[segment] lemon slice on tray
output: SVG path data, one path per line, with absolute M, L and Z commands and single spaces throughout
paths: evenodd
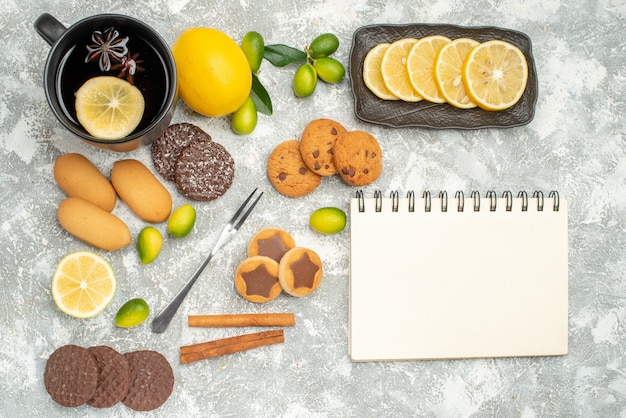
M 520 49 L 510 43 L 499 40 L 491 40 L 483 43 L 474 48 L 468 55 L 463 66 L 463 78 L 468 95 L 481 109 L 496 111 L 507 109 L 516 104 L 524 93 L 528 78 L 528 66 L 524 55 Z
M 116 279 L 113 271 L 109 263 L 98 255 L 89 251 L 78 251 L 66 255 L 58 264 L 52 279 L 51 291 L 53 299 L 60 310 L 68 315 L 78 318 L 87 318 L 95 316 L 104 310 L 112 300 L 116 290 Z
M 412 47 L 407 57 L 407 68 L 411 84 L 421 97 L 433 103 L 442 103 L 445 101 L 440 94 L 434 78 L 434 66 L 437 55 L 441 48 L 450 42 L 449 38 L 439 35 L 432 35 L 419 39 Z
M 442 47 L 437 56 L 435 63 L 434 70 L 435 80 L 441 94 L 447 103 L 458 108 L 469 109 L 477 106 L 468 96 L 464 86 L 462 74 L 463 63 L 466 57 L 472 49 L 479 45 L 479 42 L 468 38 L 458 38 Z
M 391 43 L 380 43 L 371 49 L 366 55 L 363 62 L 363 80 L 365 85 L 379 98 L 385 100 L 400 100 L 386 86 L 382 76 L 381 67 L 382 60 L 385 53 L 389 47 Z
M 381 63 L 381 73 L 385 84 L 392 94 L 402 100 L 409 102 L 416 102 L 422 100 L 422 98 L 413 87 L 410 81 L 407 66 L 407 57 L 412 47 L 417 41 L 415 38 L 405 38 L 392 42 L 384 54 Z
M 143 96 L 139 89 L 123 79 L 111 76 L 98 76 L 90 79 L 81 86 L 76 93 L 75 107 L 79 123 L 93 136 L 98 139 L 113 140 L 124 138 L 133 132 L 140 122 L 144 112 L 145 104 Z

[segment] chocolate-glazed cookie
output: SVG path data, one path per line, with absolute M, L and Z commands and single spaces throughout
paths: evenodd
M 377 179 L 382 171 L 382 151 L 378 142 L 375 137 L 368 133 L 363 131 L 348 131 L 341 135 L 335 143 L 334 152 L 334 157 L 335 165 L 340 176 L 347 184 L 354 186 L 363 186 L 371 183 Z
M 96 361 L 93 355 L 85 348 L 70 344 L 60 347 L 53 352 L 47 361 L 44 374 L 44 381 L 46 389 L 54 401 L 66 407 L 73 407 L 83 405 L 94 396 L 98 383 L 98 375 L 99 373 Z
M 128 393 L 122 402 L 130 408 L 137 411 L 148 411 L 153 410 L 161 406 L 169 397 L 173 391 L 174 381 L 174 377 L 172 369 L 166 358 L 161 354 L 157 352 L 149 350 L 143 350 L 123 354 L 128 363 L 130 370 L 130 385 Z
M 192 199 L 202 201 L 211 201 L 223 195 L 231 186 L 234 178 L 235 162 L 231 155 L 222 145 L 211 140 L 198 140 L 192 142 L 181 151 L 176 161 L 175 168 L 175 180 L 178 190 Z
M 123 399 L 128 393 L 130 381 L 130 374 L 129 367 L 123 355 L 110 347 L 106 346 L 96 346 L 88 348 L 89 352 L 94 356 L 99 370 L 98 383 L 96 391 L 94 395 L 88 402 L 90 406 L 98 408 L 105 408 L 113 406 Z
M 189 123 L 177 123 L 169 126 L 160 137 L 153 142 L 151 149 L 153 163 L 156 171 L 166 179 L 170 181 L 175 181 L 175 163 L 182 149 L 190 143 L 196 140 L 211 140 L 210 135 L 197 126 Z

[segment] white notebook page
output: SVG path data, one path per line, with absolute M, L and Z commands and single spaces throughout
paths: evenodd
M 474 200 L 466 197 L 463 212 L 457 212 L 456 199 L 449 199 L 448 212 L 441 212 L 441 200 L 433 198 L 430 212 L 424 212 L 424 199 L 415 199 L 415 212 L 409 212 L 407 199 L 399 198 L 398 211 L 392 212 L 391 199 L 383 198 L 381 212 L 376 212 L 374 198 L 364 198 L 365 211 L 359 212 L 357 198 L 351 200 L 350 217 L 350 354 L 353 361 L 563 355 L 568 351 L 568 262 L 567 201 L 560 198 L 559 211 L 553 211 L 551 198 L 545 198 L 543 211 L 537 211 L 536 200 L 529 197 L 528 211 L 521 211 L 521 199 L 514 199 L 511 210 L 507 211 L 503 199 L 498 198 L 495 212 L 490 210 L 489 201 L 483 197 L 478 211 L 474 211 Z

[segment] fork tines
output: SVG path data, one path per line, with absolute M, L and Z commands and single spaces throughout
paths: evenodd
M 251 205 L 245 212 L 237 222 L 237 219 L 253 197 L 256 192 L 257 192 L 258 188 L 255 188 L 252 192 L 235 213 L 229 222 L 232 226 L 234 224 L 233 228 L 235 231 L 238 230 L 250 214 L 264 193 L 262 192 L 258 195 Z

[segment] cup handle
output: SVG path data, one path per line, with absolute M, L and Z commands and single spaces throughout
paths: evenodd
M 60 38 L 67 29 L 65 26 L 54 17 L 48 13 L 44 13 L 38 17 L 34 24 L 34 26 L 39 35 L 51 46 Z

